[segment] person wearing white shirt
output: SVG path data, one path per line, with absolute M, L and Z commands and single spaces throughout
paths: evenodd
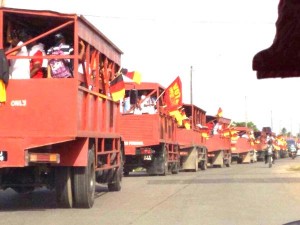
M 10 59 L 10 65 L 9 69 L 10 79 L 30 79 L 30 61 L 28 57 L 28 59 L 22 58 L 18 59 Z M 27 41 L 28 37 L 28 35 L 25 30 L 15 30 L 11 32 L 10 36 L 11 40 L 10 39 L 11 46 L 7 49 L 11 49 L 17 46 L 19 46 L 23 45 L 23 43 Z M 9 55 L 14 56 L 28 56 L 28 51 L 26 46 L 23 46 L 17 50 L 9 54 Z

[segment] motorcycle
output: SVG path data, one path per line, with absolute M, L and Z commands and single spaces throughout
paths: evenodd
M 290 151 L 291 157 L 293 159 L 295 159 L 297 154 L 297 150 L 295 146 L 296 145 L 292 145 L 291 144 L 290 149 L 291 153 Z
M 273 145 L 271 144 L 269 144 L 267 148 L 266 155 L 267 153 L 267 162 L 269 166 L 269 168 L 271 168 L 273 163 L 274 163 L 273 160 L 274 160 L 273 157 Z
M 292 151 L 291 154 L 291 158 L 294 159 L 296 158 L 296 151 Z

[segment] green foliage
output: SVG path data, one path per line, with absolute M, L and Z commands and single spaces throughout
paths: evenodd
M 286 128 L 282 128 L 281 133 L 281 134 L 286 135 L 287 133 L 287 129 Z
M 250 128 L 254 130 L 252 131 L 259 131 L 256 126 L 253 122 L 246 122 L 248 123 L 244 122 L 235 122 L 235 120 L 232 124 L 233 126 L 238 127 L 245 127 L 245 126 Z

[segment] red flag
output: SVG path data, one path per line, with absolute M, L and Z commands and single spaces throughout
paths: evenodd
M 181 81 L 179 75 L 169 86 L 165 91 L 164 97 L 164 101 L 166 105 L 167 110 L 172 111 L 178 109 L 181 105 L 182 107 L 182 86 Z
M 118 101 L 123 98 L 124 98 L 125 94 L 125 86 L 122 75 L 120 75 L 115 78 L 115 79 L 110 82 L 110 91 L 113 101 Z

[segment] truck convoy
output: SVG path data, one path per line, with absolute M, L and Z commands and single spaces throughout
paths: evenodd
M 108 184 L 108 191 L 119 191 L 121 187 L 121 182 L 123 166 L 123 141 L 119 129 L 119 103 L 114 102 L 109 96 L 108 84 L 120 67 L 121 50 L 116 46 L 82 16 L 74 14 L 65 14 L 49 11 L 41 11 L 5 8 L 0 8 L 0 48 L 2 52 L 1 62 L 16 60 L 30 60 L 41 57 L 45 60 L 62 59 L 69 61 L 72 69 L 72 74 L 71 78 L 11 79 L 7 79 L 1 74 L 2 81 L 6 83 L 6 101 L 1 103 L 0 110 L 0 157 L 0 189 L 11 188 L 19 193 L 33 192 L 36 188 L 45 187 L 56 192 L 57 202 L 59 206 L 68 208 L 73 207 L 88 208 L 93 207 L 96 182 Z M 54 45 L 54 35 L 61 32 L 68 43 L 74 47 L 74 53 L 70 55 L 16 56 L 10 53 L 20 50 L 24 46 L 29 47 L 35 41 L 42 42 L 49 48 Z M 9 49 L 10 43 L 6 37 L 11 35 L 10 31 L 16 35 L 21 31 L 30 33 L 33 37 Z M 84 42 L 84 60 L 79 57 L 79 42 Z M 26 75 L 26 68 L 21 75 Z M 81 65 L 84 69 L 80 70 Z
M 144 168 L 149 175 L 159 175 L 176 174 L 180 171 L 193 171 L 204 170 L 208 167 L 230 167 L 232 161 L 235 157 L 239 163 L 255 162 L 255 152 L 264 154 L 264 130 L 258 134 L 254 132 L 255 140 L 242 135 L 253 132 L 247 128 L 236 128 L 231 126 L 231 120 L 220 115 L 206 115 L 206 111 L 193 104 L 182 104 L 172 113 L 166 109 L 166 102 L 163 97 L 166 89 L 158 83 L 123 82 L 125 95 L 121 102 L 114 101 L 111 87 L 120 76 L 122 51 L 81 15 L 60 13 L 49 11 L 15 9 L 2 7 L 0 11 L 0 27 L 2 34 L 0 38 L 1 68 L 0 81 L 5 84 L 5 97 L 1 96 L 0 111 L 0 188 L 4 190 L 10 188 L 19 193 L 28 193 L 42 187 L 55 191 L 58 206 L 69 208 L 73 207 L 88 208 L 93 207 L 96 183 L 106 184 L 109 191 L 120 191 L 123 173 L 127 175 L 137 168 Z M 257 71 L 257 78 L 300 76 L 299 55 L 294 53 L 296 44 L 287 45 L 297 35 L 296 30 L 290 29 L 290 34 L 283 29 L 299 21 L 290 19 L 299 15 L 288 11 L 300 6 L 296 1 L 281 0 L 279 4 L 279 18 L 277 24 L 277 35 L 271 48 L 258 53 L 253 60 L 253 69 Z M 53 79 L 46 71 L 41 79 L 8 79 L 8 61 L 41 59 L 46 62 L 54 60 L 67 62 L 72 75 L 68 78 Z M 50 54 L 39 56 L 20 56 L 12 54 L 25 46 L 29 48 L 36 41 L 44 43 L 47 50 L 56 44 L 54 36 L 59 33 L 74 49 L 73 54 Z M 20 31 L 30 31 L 31 37 L 18 45 L 11 46 L 11 34 L 15 35 Z M 43 69 L 50 71 L 49 67 Z

